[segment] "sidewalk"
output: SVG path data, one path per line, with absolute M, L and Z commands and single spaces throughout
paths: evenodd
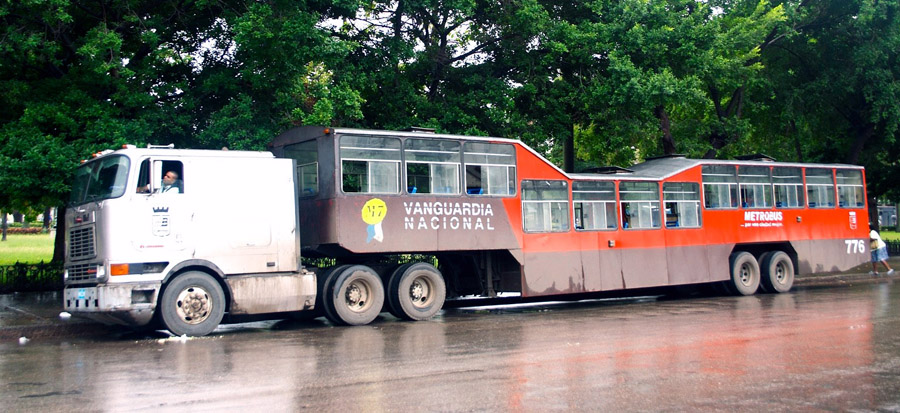
M 91 333 L 120 330 L 121 327 L 107 326 L 88 320 L 75 317 L 67 318 L 61 317 L 62 309 L 61 291 L 39 293 L 17 293 L 0 295 L 0 343 L 14 341 L 22 337 L 30 339 L 70 337 Z M 872 264 L 866 264 L 846 272 L 796 276 L 794 284 L 794 289 L 817 286 L 836 285 L 872 282 L 884 282 L 888 280 L 900 279 L 900 257 L 890 257 L 888 263 L 897 271 L 889 277 L 883 273 L 879 276 L 868 275 Z

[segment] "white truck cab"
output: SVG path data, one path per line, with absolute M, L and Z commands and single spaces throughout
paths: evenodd
M 144 327 L 155 320 L 177 335 L 205 335 L 214 330 L 226 315 L 280 313 L 314 309 L 316 290 L 315 275 L 301 268 L 295 163 L 292 159 L 276 159 L 270 152 L 183 150 L 153 147 L 141 150 L 130 146 L 116 151 L 106 151 L 77 168 L 70 204 L 66 214 L 66 248 L 64 306 L 67 312 L 105 322 Z

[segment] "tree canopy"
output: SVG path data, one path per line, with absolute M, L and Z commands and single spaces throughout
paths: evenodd
M 847 162 L 867 166 L 870 195 L 897 198 L 898 158 L 900 0 L 704 0 L 501 0 L 375 0 L 155 1 L 2 0 L 0 12 L 0 209 L 33 208 L 64 203 L 73 168 L 91 153 L 123 144 L 174 143 L 178 147 L 260 149 L 286 127 L 313 124 L 388 129 L 425 126 L 442 132 L 519 138 L 568 170 L 603 164 L 628 164 L 651 156 L 669 153 L 725 158 L 758 151 L 786 161 Z

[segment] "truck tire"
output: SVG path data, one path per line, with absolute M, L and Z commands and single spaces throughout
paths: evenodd
M 333 311 L 334 305 L 332 300 L 329 295 L 324 292 L 334 285 L 333 284 L 337 274 L 339 274 L 345 269 L 350 267 L 350 265 L 340 265 L 327 268 L 317 280 L 316 312 L 324 316 L 333 322 L 337 318 Z
M 758 263 L 754 256 L 748 252 L 736 252 L 731 255 L 730 260 L 731 279 L 726 281 L 726 285 L 731 292 L 736 295 L 752 295 L 756 293 L 760 283 L 760 268 Z
M 218 326 L 224 316 L 225 298 L 223 291 L 219 283 L 211 276 L 203 272 L 191 271 L 178 276 L 168 284 L 163 292 L 158 308 L 163 326 L 175 335 L 202 336 L 209 334 Z
M 771 293 L 784 293 L 791 289 L 794 279 L 795 273 L 793 263 L 790 257 L 782 251 L 771 251 L 763 255 L 760 262 L 762 274 L 761 283 L 764 290 Z
M 429 319 L 442 308 L 446 294 L 446 286 L 440 271 L 430 264 L 420 262 L 403 265 L 393 272 L 388 283 L 388 302 L 391 313 L 399 318 L 418 321 Z
M 374 270 L 364 265 L 353 265 L 334 272 L 332 276 L 333 281 L 324 283 L 323 300 L 326 311 L 326 317 L 333 323 L 337 325 L 365 325 L 374 320 L 382 310 L 384 302 L 384 288 L 381 280 Z

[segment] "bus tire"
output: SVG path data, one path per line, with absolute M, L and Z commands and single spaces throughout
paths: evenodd
M 364 325 L 369 323 L 377 317 L 383 307 L 384 301 L 384 288 L 381 280 L 374 270 L 364 265 L 353 265 L 334 272 L 332 281 L 326 284 L 323 299 L 326 311 L 326 317 L 336 325 Z
M 782 251 L 774 251 L 764 254 L 760 262 L 762 274 L 761 281 L 761 285 L 767 292 L 776 293 L 781 293 L 788 292 L 792 287 L 795 273 L 793 263 L 790 257 Z
M 399 318 L 416 321 L 426 320 L 432 317 L 442 308 L 446 295 L 446 286 L 440 271 L 430 264 L 421 262 L 403 265 L 393 272 L 388 283 L 388 302 L 391 313 Z
M 160 318 L 164 327 L 177 336 L 203 336 L 212 332 L 219 324 L 223 318 L 225 306 L 225 296 L 220 284 L 211 276 L 205 273 L 197 271 L 190 271 L 178 276 L 166 286 L 159 303 Z
M 329 295 L 325 293 L 333 284 L 337 274 L 351 266 L 349 265 L 336 265 L 338 266 L 328 267 L 317 279 L 317 293 L 315 305 L 316 312 L 326 317 L 326 318 L 334 323 L 337 318 L 333 311 L 334 305 Z
M 753 255 L 748 252 L 737 252 L 731 255 L 730 260 L 731 277 L 730 281 L 726 282 L 729 289 L 736 295 L 751 295 L 755 294 L 760 284 L 760 269 L 759 264 Z

